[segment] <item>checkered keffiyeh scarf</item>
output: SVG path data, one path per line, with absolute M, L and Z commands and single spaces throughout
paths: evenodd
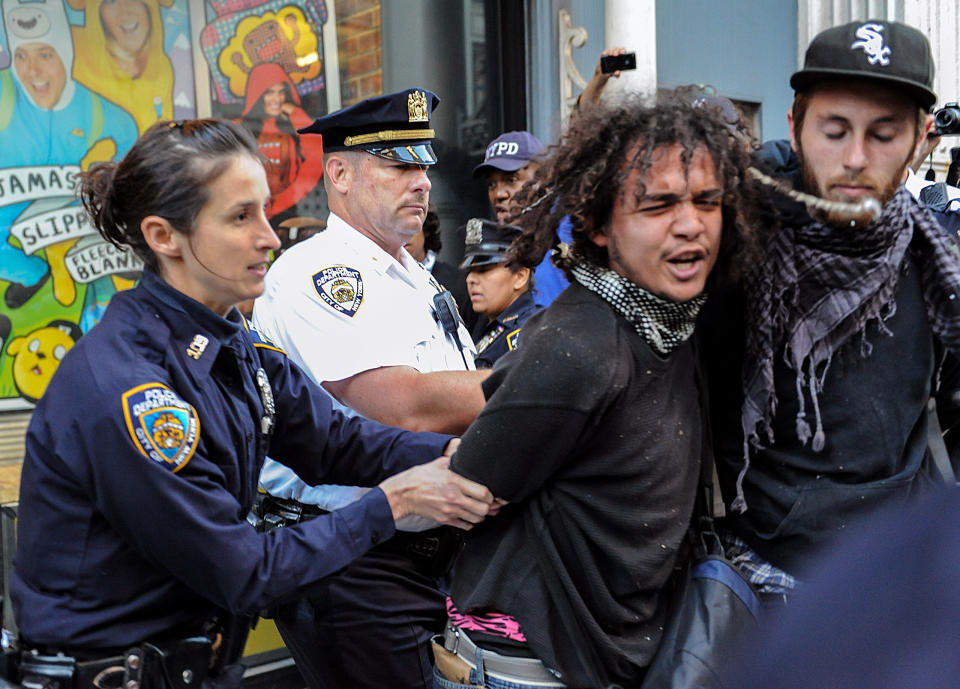
M 637 333 L 661 356 L 667 356 L 692 335 L 697 315 L 707 296 L 702 294 L 687 302 L 672 302 L 657 297 L 614 271 L 600 267 L 581 258 L 577 258 L 572 270 L 573 278 L 585 288 L 595 293 L 608 303 L 633 326 Z
M 949 349 L 960 352 L 960 253 L 954 240 L 943 231 L 933 216 L 902 187 L 886 205 L 880 219 L 864 227 L 833 228 L 812 220 L 801 226 L 779 228 L 762 261 L 744 277 L 749 302 L 746 311 L 746 338 L 743 377 L 745 398 L 741 418 L 744 440 L 744 465 L 737 482 L 737 495 L 731 506 L 738 513 L 747 510 L 742 490 L 742 480 L 749 466 L 749 446 L 762 447 L 761 433 L 769 445 L 774 442 L 771 424 L 777 405 L 774 383 L 774 358 L 780 351 L 788 367 L 795 372 L 799 409 L 796 419 L 796 434 L 803 445 L 812 439 L 812 450 L 822 451 L 825 440 L 818 400 L 832 357 L 846 342 L 859 337 L 861 357 L 869 356 L 873 348 L 866 338 L 867 324 L 876 323 L 881 333 L 892 334 L 884 324 L 896 311 L 895 296 L 899 279 L 906 267 L 905 257 L 909 249 L 919 270 L 926 312 L 935 337 Z M 809 393 L 815 426 L 812 431 L 805 408 L 805 390 Z

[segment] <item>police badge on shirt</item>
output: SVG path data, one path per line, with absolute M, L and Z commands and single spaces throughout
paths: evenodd
M 360 272 L 347 266 L 332 266 L 323 269 L 312 276 L 314 286 L 322 301 L 336 311 L 351 317 L 356 314 L 362 302 L 364 287 Z
M 122 400 L 126 426 L 135 445 L 143 455 L 175 473 L 185 466 L 193 455 L 199 440 L 200 426 L 195 409 L 164 384 L 156 382 L 138 386 L 123 393 Z

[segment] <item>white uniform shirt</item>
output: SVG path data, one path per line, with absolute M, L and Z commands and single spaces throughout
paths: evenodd
M 436 319 L 432 298 L 440 291 L 430 274 L 403 248 L 398 261 L 332 212 L 324 231 L 286 250 L 267 272 L 264 294 L 255 301 L 253 325 L 282 349 L 317 382 L 342 380 L 361 372 L 385 366 L 409 366 L 421 372 L 473 369 L 475 350 L 470 335 L 461 322 L 459 329 L 462 352 Z M 299 480 L 292 471 L 268 458 L 260 477 L 260 485 L 272 495 L 313 503 L 329 511 L 354 501 L 368 489 L 325 486 L 311 487 Z

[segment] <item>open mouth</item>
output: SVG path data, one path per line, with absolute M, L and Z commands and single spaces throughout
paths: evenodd
M 669 261 L 675 265 L 679 268 L 683 269 L 692 267 L 699 261 L 703 259 L 700 257 L 690 257 L 692 258 L 676 259 Z
M 673 272 L 680 278 L 688 277 L 698 271 L 700 265 L 706 257 L 706 252 L 699 250 L 697 251 L 687 251 L 679 253 L 667 258 L 667 262 L 673 267 Z
M 134 22 L 130 24 L 121 25 L 120 28 L 123 33 L 130 35 L 134 33 L 138 30 L 139 26 L 139 22 Z

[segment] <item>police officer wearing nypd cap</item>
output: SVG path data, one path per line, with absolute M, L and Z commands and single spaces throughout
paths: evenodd
M 495 219 L 501 223 L 515 222 L 521 210 L 516 198 L 526 184 L 533 184 L 539 164 L 539 159 L 545 152 L 544 146 L 536 136 L 526 131 L 509 131 L 500 135 L 488 144 L 483 161 L 474 168 L 473 177 L 486 180 L 488 197 Z M 533 299 L 539 306 L 546 306 L 570 284 L 562 271 L 553 265 L 548 251 L 539 265 L 535 267 L 534 278 L 535 287 L 532 292 Z M 568 244 L 571 240 L 569 222 L 563 222 L 558 230 L 560 239 Z
M 436 162 L 430 118 L 440 99 L 427 89 L 415 88 L 368 99 L 319 118 L 299 133 L 324 137 L 324 181 L 330 212 L 325 231 L 285 251 L 268 271 L 264 294 L 255 303 L 253 321 L 350 412 L 403 428 L 463 432 L 485 403 L 480 384 L 488 372 L 474 370 L 474 346 L 450 296 L 403 247 L 421 228 L 427 212 L 431 185 L 426 171 Z M 439 580 L 460 543 L 456 530 L 433 529 L 399 534 L 318 587 L 316 594 L 280 610 L 277 625 L 310 687 L 424 687 L 432 685 L 429 638 L 444 625 L 445 608 Z M 305 511 L 332 510 L 358 499 L 367 489 L 341 486 L 308 486 L 278 464 L 268 463 L 261 475 L 261 486 L 273 496 L 308 506 Z
M 522 232 L 521 228 L 475 217 L 467 222 L 465 232 L 465 255 L 460 267 L 468 272 L 466 282 L 474 312 L 486 317 L 477 323 L 473 333 L 477 349 L 476 364 L 478 368 L 490 368 L 504 354 L 517 348 L 521 328 L 527 319 L 542 308 L 535 304 L 532 296 L 533 278 L 530 267 L 521 265 L 510 253 L 511 244 Z
M 504 132 L 491 141 L 486 148 L 484 160 L 474 168 L 473 177 L 485 180 L 489 199 L 495 220 L 502 222 L 514 222 L 521 209 L 516 202 L 517 195 L 527 183 L 534 183 L 540 159 L 545 153 L 545 146 L 535 135 L 527 131 L 518 130 Z M 534 269 L 532 295 L 535 303 L 542 307 L 548 306 L 569 284 L 565 274 L 553 264 L 550 252 L 548 252 Z M 594 73 L 584 90 L 577 99 L 575 109 L 595 107 L 608 80 L 619 76 L 621 72 L 605 73 L 601 71 L 601 58 L 598 59 Z M 558 237 L 561 242 L 569 244 L 572 240 L 570 219 L 565 218 L 558 227 Z M 625 49 L 619 47 L 602 51 L 601 56 L 623 54 Z

